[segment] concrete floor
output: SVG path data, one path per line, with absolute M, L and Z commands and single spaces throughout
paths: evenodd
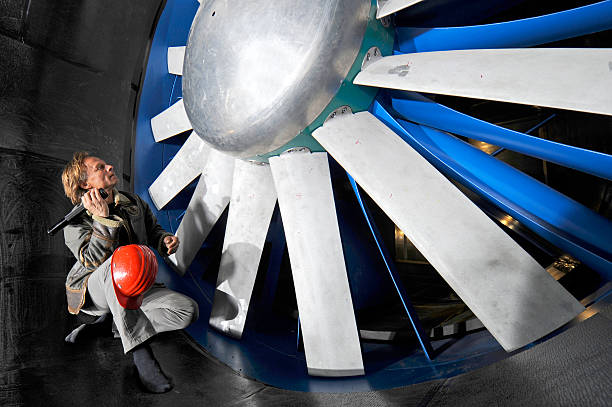
M 64 343 L 62 329 L 51 328 L 33 333 L 25 338 L 24 345 L 35 355 L 29 363 L 0 375 L 0 405 L 7 406 L 286 406 L 476 406 L 484 405 L 511 406 L 612 406 L 612 305 L 606 304 L 597 314 L 544 342 L 497 363 L 462 375 L 393 389 L 356 393 L 322 393 L 290 391 L 276 388 L 240 375 L 213 358 L 182 331 L 159 335 L 152 346 L 165 371 L 174 379 L 175 387 L 171 392 L 159 395 L 144 393 L 136 376 L 130 357 L 123 355 L 120 341 L 107 334 L 91 338 L 81 343 L 72 345 Z

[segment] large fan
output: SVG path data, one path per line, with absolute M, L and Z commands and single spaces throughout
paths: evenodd
M 609 278 L 611 274 L 612 224 L 606 219 L 454 136 L 466 136 L 612 180 L 612 156 L 528 136 L 469 117 L 414 92 L 459 96 L 612 115 L 612 53 L 607 49 L 522 48 L 607 29 L 612 25 L 612 0 L 540 17 L 483 26 L 419 29 L 393 27 L 388 15 L 416 4 L 419 0 L 320 0 L 299 3 L 204 1 L 195 16 L 186 47 L 168 48 L 168 72 L 183 76 L 183 98 L 150 121 L 157 143 L 193 128 L 185 144 L 149 188 L 150 197 L 160 210 L 199 176 L 197 186 L 177 232 L 182 244 L 170 261 L 179 272 L 185 272 L 228 203 L 229 213 L 210 325 L 235 338 L 241 337 L 270 219 L 278 198 L 290 258 L 309 374 L 339 377 L 363 374 L 364 370 L 330 179 L 327 153 L 332 156 L 408 237 L 508 352 L 527 345 L 568 322 L 583 310 L 583 306 L 451 182 L 447 176 L 471 188 L 534 231 Z M 387 103 L 375 99 L 378 88 L 400 89 Z

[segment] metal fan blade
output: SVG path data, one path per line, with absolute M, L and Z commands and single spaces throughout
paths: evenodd
M 179 249 L 167 259 L 179 273 L 184 274 L 194 258 L 212 228 L 228 204 L 230 198 L 234 163 L 234 158 L 219 152 L 217 150 L 211 149 L 205 166 L 199 181 L 176 233 L 180 241 Z
M 207 161 L 208 156 L 211 149 L 194 131 L 192 133 L 182 147 L 149 188 L 149 194 L 157 209 L 160 209 L 173 199 L 176 195 L 188 185 L 201 173 Z
M 270 163 L 278 198 L 290 259 L 303 337 L 304 347 L 309 374 L 317 376 L 347 376 L 364 374 L 360 346 L 340 237 L 330 177 L 327 153 L 304 153 L 294 152 L 271 158 Z
M 355 114 L 340 115 L 312 133 L 315 138 L 351 175 L 408 237 L 482 322 L 505 350 L 512 351 L 538 339 L 564 324 L 585 309 L 533 259 L 438 171 L 391 130 L 367 111 Z
M 154 138 L 156 142 L 161 141 L 188 130 L 193 129 L 187 116 L 182 99 L 151 119 L 151 126 Z
M 260 164 L 236 160 L 235 165 L 231 198 L 221 260 L 214 299 L 210 319 L 210 325 L 232 337 L 241 338 L 255 280 L 269 225 L 276 202 L 276 193 L 269 165 L 264 163 Z
M 168 73 L 182 76 L 183 64 L 186 46 L 182 46 L 180 47 L 169 47 L 167 55 L 168 67 Z
M 376 18 L 379 19 L 396 12 L 409 7 L 415 4 L 419 3 L 424 0 L 377 0 L 377 13 Z
M 610 50 L 604 49 L 589 49 L 583 48 L 567 49 L 534 48 L 530 49 L 488 49 L 430 52 L 390 56 L 379 59 L 366 66 L 355 78 L 354 83 L 363 85 L 476 98 L 557 108 L 612 115 L 612 66 Z

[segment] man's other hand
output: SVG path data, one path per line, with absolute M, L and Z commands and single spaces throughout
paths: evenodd
M 97 188 L 92 188 L 85 193 L 82 197 L 82 201 L 83 205 L 88 211 L 94 215 L 102 217 L 109 217 L 109 208 L 107 203 L 100 193 Z
M 168 256 L 169 255 L 173 253 L 176 252 L 177 249 L 179 245 L 179 240 L 177 236 L 166 236 L 163 240 L 164 243 L 167 249 Z

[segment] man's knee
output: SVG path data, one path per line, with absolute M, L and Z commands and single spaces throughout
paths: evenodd
M 180 325 L 179 329 L 185 328 L 195 321 L 199 318 L 199 307 L 196 301 L 190 298 L 185 296 L 183 301 L 181 301 L 180 308 L 177 313 L 180 317 Z
M 190 324 L 198 320 L 199 316 L 199 307 L 198 303 L 194 300 L 190 298 L 189 297 L 190 307 L 189 311 L 191 315 L 191 318 L 189 324 Z
M 172 330 L 185 328 L 198 319 L 199 315 L 199 310 L 198 303 L 191 298 L 183 294 L 164 288 L 156 288 L 149 291 L 145 296 L 141 308 L 150 320 L 156 324 L 156 329 L 160 331 Z

